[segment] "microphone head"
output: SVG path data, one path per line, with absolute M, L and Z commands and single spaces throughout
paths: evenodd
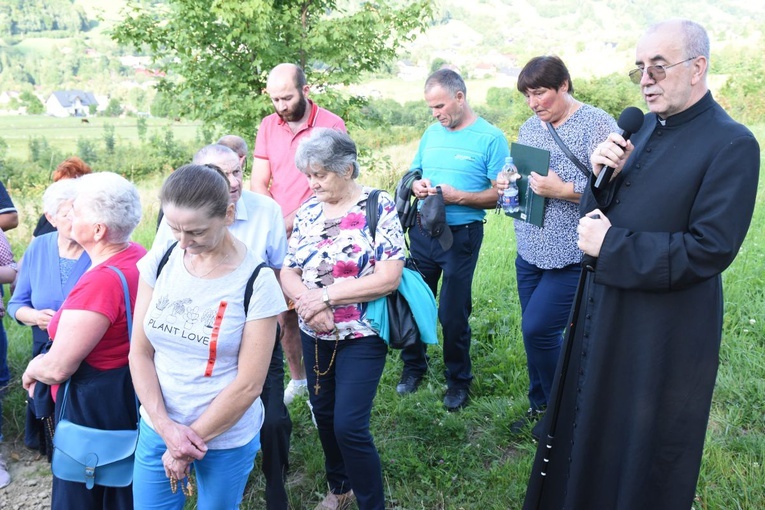
M 627 107 L 621 114 L 617 123 L 620 129 L 629 134 L 636 133 L 642 127 L 644 119 L 644 114 L 639 108 L 632 106 L 634 107 Z

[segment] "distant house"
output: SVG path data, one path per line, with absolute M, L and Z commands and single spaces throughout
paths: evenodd
M 481 79 L 486 78 L 492 76 L 496 74 L 497 70 L 496 66 L 490 63 L 482 62 L 477 64 L 474 68 L 472 73 L 475 78 Z
M 98 105 L 98 102 L 92 93 L 79 90 L 68 90 L 66 91 L 54 91 L 45 103 L 47 114 L 58 117 L 76 116 L 80 117 L 88 115 L 90 105 Z

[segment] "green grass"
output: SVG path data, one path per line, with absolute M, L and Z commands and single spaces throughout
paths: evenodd
M 527 378 L 519 324 L 519 310 L 514 273 L 514 238 L 511 223 L 504 217 L 490 213 L 474 283 L 473 339 L 472 354 L 475 378 L 471 404 L 460 413 L 448 414 L 441 404 L 444 386 L 442 357 L 438 349 L 431 349 L 432 367 L 418 393 L 402 398 L 394 391 L 402 366 L 397 353 L 390 353 L 372 414 L 372 430 L 382 461 L 388 509 L 520 509 L 536 447 L 531 441 L 510 437 L 509 424 L 525 411 Z M 726 311 L 720 367 L 694 509 L 698 510 L 759 509 L 765 501 L 765 418 L 763 411 L 765 355 L 765 184 L 761 184 L 754 221 L 738 258 L 724 276 Z M 312 508 L 326 492 L 321 447 L 303 399 L 296 399 L 290 410 L 294 422 L 288 492 L 292 508 Z M 13 379 L 4 405 L 5 433 L 8 439 L 20 438 L 23 430 L 23 396 L 19 379 L 29 357 L 30 332 L 6 319 L 10 341 L 9 356 Z M 133 238 L 145 245 L 151 242 L 156 212 L 156 191 L 162 178 L 158 176 L 139 185 L 147 214 Z M 251 475 L 243 506 L 246 510 L 264 508 L 264 481 L 258 465 Z M 10 233 L 17 255 L 23 251 L 36 216 L 24 215 L 22 227 Z M 393 148 L 388 152 L 396 165 L 408 165 L 414 147 L 407 156 Z M 19 199 L 23 210 L 34 209 L 37 198 Z M 374 172 L 362 173 L 368 184 L 374 184 Z M 762 139 L 765 126 L 754 130 Z
M 114 126 L 116 140 L 138 144 L 139 140 L 136 117 L 113 118 L 105 117 L 88 117 L 88 123 L 83 123 L 80 118 L 60 118 L 43 115 L 20 115 L 18 116 L 0 116 L 0 139 L 5 140 L 9 147 L 7 155 L 12 158 L 26 160 L 29 156 L 29 142 L 31 138 L 45 137 L 51 146 L 68 153 L 75 153 L 78 139 L 82 138 L 96 141 L 103 145 L 105 124 Z M 148 136 L 156 132 L 163 132 L 166 127 L 171 127 L 176 140 L 185 141 L 194 140 L 202 123 L 185 121 L 177 122 L 167 119 L 147 118 Z

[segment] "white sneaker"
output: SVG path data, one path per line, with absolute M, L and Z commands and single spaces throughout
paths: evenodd
M 296 396 L 306 396 L 308 392 L 306 379 L 301 380 L 297 380 L 291 379 L 284 391 L 284 405 L 290 405 Z
M 0 456 L 0 489 L 8 486 L 11 482 L 11 478 L 7 470 L 7 466 L 2 456 Z

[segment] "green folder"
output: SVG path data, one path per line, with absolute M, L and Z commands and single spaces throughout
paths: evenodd
M 544 176 L 548 174 L 550 155 L 549 151 L 513 142 L 511 146 L 511 154 L 513 161 L 522 177 L 518 182 L 520 211 L 508 216 L 525 221 L 540 227 L 543 225 L 546 198 L 535 194 L 530 188 L 528 176 L 532 171 Z

